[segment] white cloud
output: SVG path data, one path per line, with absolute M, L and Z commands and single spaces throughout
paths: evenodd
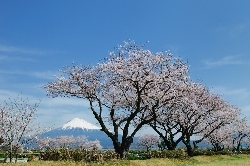
M 28 74 L 19 70 L 0 70 L 0 73 L 5 74 L 15 74 L 19 75 L 26 74 L 24 75 Z
M 20 94 L 13 91 L 4 90 L 0 89 L 0 103 L 2 103 L 8 99 L 9 98 L 15 98 L 20 95 Z
M 22 57 L 9 56 L 5 55 L 0 55 L 0 62 L 6 61 L 4 62 L 9 61 L 10 62 L 17 61 L 32 62 L 36 61 L 34 58 Z
M 15 75 L 23 75 L 35 77 L 41 79 L 50 79 L 48 80 L 54 79 L 55 73 L 56 72 L 48 71 L 29 71 L 13 70 L 0 70 L 0 73 L 4 74 Z
M 46 107 L 55 107 L 64 105 L 65 106 L 69 106 L 74 107 L 78 106 L 83 107 L 87 107 L 88 109 L 89 105 L 89 104 L 87 100 L 76 98 L 70 98 L 64 97 L 66 98 L 61 97 L 51 98 L 47 97 L 42 99 L 43 105 Z
M 5 52 L 15 52 L 19 53 L 32 54 L 42 54 L 45 52 L 41 51 L 40 51 L 32 49 L 18 47 L 8 46 L 0 44 L 0 51 Z
M 23 98 L 28 98 L 29 102 L 35 104 L 33 103 L 37 103 L 40 98 L 41 100 L 40 106 L 44 108 L 64 108 L 62 109 L 69 108 L 75 108 L 77 107 L 87 109 L 89 108 L 89 104 L 88 101 L 80 98 L 70 98 L 64 97 L 66 98 L 60 97 L 52 98 L 45 96 L 40 97 L 38 96 L 27 95 L 23 93 L 18 93 L 14 91 L 0 89 L 0 103 L 2 103 L 9 98 L 15 99 L 18 95 L 19 96 Z
M 243 33 L 244 33 L 245 30 L 249 27 L 249 23 L 248 22 L 246 23 L 240 23 L 230 28 L 229 28 L 228 32 L 230 36 L 230 37 L 234 38 L 237 37 Z
M 203 63 L 207 66 L 204 68 L 210 68 L 222 66 L 229 65 L 240 65 L 248 63 L 244 61 L 240 59 L 239 60 L 240 56 L 238 55 L 236 56 L 226 56 L 221 59 L 217 60 L 204 60 Z
M 212 90 L 211 88 L 212 92 L 213 92 L 220 95 L 225 96 L 232 97 L 238 100 L 246 100 L 250 98 L 250 94 L 249 90 L 244 88 L 238 89 L 231 89 L 224 87 L 214 87 Z
M 5 55 L 0 55 L 0 62 L 5 60 L 9 58 Z
M 29 72 L 28 75 L 33 76 L 39 78 L 50 79 L 54 79 L 55 73 L 56 72 L 48 71 L 41 72 L 35 71 L 37 72 Z
M 51 54 L 60 53 L 58 52 L 50 51 L 46 51 L 42 50 L 34 49 L 22 47 L 9 46 L 0 44 L 0 52 L 11 53 L 16 53 L 29 54 L 36 55 Z
M 231 38 L 235 38 L 243 34 L 244 33 L 248 33 L 245 31 L 249 29 L 249 26 L 250 22 L 248 19 L 247 21 L 241 22 L 237 24 L 224 26 L 219 27 L 216 31 L 220 33 L 225 33 Z

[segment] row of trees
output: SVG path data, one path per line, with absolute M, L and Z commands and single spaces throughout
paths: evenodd
M 191 152 L 197 148 L 197 143 L 204 139 L 203 143 L 203 146 L 210 147 L 208 146 L 213 147 L 213 151 L 217 152 L 221 151 L 225 149 L 230 149 L 234 152 L 239 153 L 243 145 L 244 147 L 248 149 L 250 145 L 250 127 L 248 123 L 247 124 L 246 119 L 237 119 L 239 120 L 222 126 L 215 130 L 205 138 L 203 139 L 202 138 L 201 136 L 194 140 L 192 140 L 193 145 L 193 149 L 192 150 L 191 148 Z M 166 137 L 160 136 L 162 133 L 158 135 L 152 134 L 145 134 L 139 137 L 138 142 L 137 140 L 136 145 L 140 148 L 146 149 L 148 151 L 153 148 L 153 149 L 168 150 L 176 150 L 177 145 L 179 144 L 179 140 L 182 136 L 180 131 L 178 138 L 177 136 L 175 140 L 174 138 L 173 141 L 169 136 L 167 140 Z M 187 150 L 189 145 L 188 143 L 188 147 L 185 143 L 185 139 L 184 141 L 180 140 L 186 145 Z M 176 145 L 176 147 L 173 147 L 172 144 Z M 168 133 L 165 132 L 167 136 Z
M 243 120 L 239 118 L 240 110 L 226 102 L 219 96 L 210 92 L 206 87 L 198 83 L 192 81 L 189 77 L 187 64 L 179 59 L 174 57 L 170 52 L 159 52 L 154 54 L 142 46 L 137 45 L 134 41 L 128 41 L 117 47 L 114 52 L 110 52 L 110 56 L 102 62 L 94 66 L 85 66 L 75 65 L 63 68 L 61 76 L 57 77 L 55 82 L 50 82 L 44 86 L 47 92 L 48 96 L 55 97 L 76 97 L 88 100 L 91 111 L 99 123 L 102 129 L 113 142 L 115 151 L 123 158 L 127 153 L 135 135 L 140 129 L 146 125 L 151 126 L 165 142 L 167 149 L 175 149 L 180 140 L 186 145 L 188 154 L 191 155 L 193 150 L 201 140 L 206 140 L 210 142 L 214 145 L 218 143 L 221 147 L 221 142 L 217 142 L 222 135 L 220 131 L 232 127 L 236 127 L 235 122 Z M 191 136 L 199 136 L 192 146 Z M 122 135 L 121 143 L 118 140 L 118 134 Z
M 98 150 L 102 148 L 100 141 L 97 140 L 93 141 L 89 141 L 86 136 L 81 136 L 74 138 L 76 137 L 70 136 L 58 136 L 60 137 L 52 138 L 43 138 L 39 139 L 38 144 L 40 150 L 51 150 L 63 148 L 73 149 L 77 149 L 94 150 Z
M 211 144 L 215 150 L 221 150 L 225 147 L 233 148 L 238 151 L 243 142 L 249 142 L 249 126 L 245 118 L 240 118 L 240 110 L 222 99 L 220 96 L 212 93 L 203 85 L 192 81 L 189 77 L 187 64 L 183 62 L 178 58 L 174 58 L 170 52 L 161 52 L 153 54 L 142 46 L 138 46 L 134 41 L 127 41 L 124 46 L 118 46 L 115 51 L 110 53 L 110 57 L 106 59 L 101 63 L 95 66 L 83 66 L 75 65 L 67 67 L 62 70 L 63 75 L 57 78 L 56 82 L 51 82 L 44 86 L 49 96 L 55 97 L 59 96 L 76 97 L 88 100 L 93 114 L 98 121 L 102 129 L 113 142 L 115 151 L 123 158 L 128 151 L 135 135 L 140 129 L 146 125 L 152 127 L 162 140 L 164 144 L 163 148 L 172 150 L 176 148 L 179 143 L 183 142 L 186 146 L 188 154 L 192 155 L 193 149 L 197 148 L 197 144 L 204 140 Z M 83 146 L 93 144 L 96 149 L 100 148 L 98 142 L 90 142 L 85 139 L 66 137 L 54 139 L 37 139 L 41 130 L 38 125 L 33 125 L 38 104 L 30 105 L 28 101 L 17 96 L 17 99 L 11 100 L 0 106 L 0 117 L 1 147 L 5 149 L 11 160 L 20 148 L 32 140 L 40 143 L 41 147 L 46 148 L 66 145 L 65 139 L 71 145 L 79 145 Z M 156 136 L 153 140 L 141 139 L 146 143 L 155 142 Z M 122 134 L 122 138 L 121 142 L 118 141 L 118 134 Z M 197 139 L 194 141 L 190 140 L 194 135 Z M 32 138 L 27 136 L 32 134 Z
M 216 150 L 223 148 L 217 146 L 234 145 L 231 140 L 239 141 L 235 139 L 238 131 L 242 131 L 245 138 L 249 132 L 249 126 L 246 121 L 240 118 L 240 110 L 226 102 L 220 97 L 212 93 L 204 86 L 200 84 L 190 82 L 185 84 L 184 88 L 181 92 L 183 97 L 175 99 L 175 102 L 171 103 L 167 108 L 164 108 L 160 111 L 158 111 L 158 116 L 152 121 L 149 124 L 158 134 L 163 140 L 167 148 L 173 150 L 182 141 L 186 146 L 188 154 L 192 156 L 193 149 L 197 148 L 197 144 L 204 140 L 213 145 Z M 223 142 L 219 143 L 218 137 L 224 137 Z M 192 142 L 191 138 L 196 135 L 196 140 Z M 239 150 L 240 142 L 236 147 L 237 150 Z M 228 133 L 224 133 L 226 128 Z M 224 138 L 228 136 L 228 139 Z M 238 127 L 236 130 L 236 125 Z

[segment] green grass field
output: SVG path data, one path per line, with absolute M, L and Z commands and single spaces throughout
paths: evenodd
M 173 159 L 159 159 L 137 160 L 120 160 L 109 162 L 87 163 L 78 163 L 67 161 L 59 161 L 61 162 L 53 161 L 36 161 L 25 163 L 19 163 L 13 164 L 7 163 L 3 163 L 0 165 L 5 165 L 26 166 L 77 166 L 232 166 L 250 166 L 250 155 L 246 155 L 240 154 L 242 155 L 226 156 L 228 155 L 207 156 L 197 156 L 187 159 L 183 160 Z

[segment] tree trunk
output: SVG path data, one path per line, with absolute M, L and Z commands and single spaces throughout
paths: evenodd
M 177 146 L 182 139 L 182 137 L 178 138 L 175 142 L 174 137 L 175 133 L 174 135 L 170 133 L 166 134 L 167 132 L 167 130 L 164 136 L 163 133 L 158 130 L 156 126 L 150 125 L 159 136 L 161 138 L 168 150 L 175 150 Z M 165 147 L 163 148 L 166 149 Z
M 188 156 L 193 156 L 193 148 L 192 147 L 189 143 L 186 145 Z
M 12 153 L 11 151 L 9 157 L 10 155 L 10 164 L 12 161 L 12 157 L 13 159 L 12 154 Z
M 9 155 L 8 150 L 7 153 L 5 153 L 4 163 L 8 162 L 7 161 L 7 159 Z
M 214 151 L 221 151 L 225 148 L 224 147 L 223 145 L 220 145 L 220 143 L 213 143 L 212 146 L 213 144 Z
M 15 163 L 17 163 L 18 158 L 18 154 L 16 152 L 15 154 Z
M 182 141 L 185 145 L 187 150 L 188 156 L 193 156 L 193 149 L 191 145 L 190 139 L 190 135 L 186 135 L 185 138 L 182 139 Z
M 239 152 L 240 151 L 241 143 L 242 139 L 247 135 L 245 134 L 243 134 L 240 138 L 237 144 L 237 146 L 236 150 Z
M 197 143 L 198 144 L 196 141 L 193 141 L 193 145 L 194 149 L 198 149 Z
M 129 149 L 131 142 L 130 144 L 126 142 L 124 143 L 125 142 L 121 143 L 120 142 L 116 143 L 113 143 L 115 151 L 119 156 L 117 157 L 122 159 L 125 158 L 126 158 L 127 154 L 129 150 Z
M 240 140 L 237 145 L 237 148 L 236 149 L 238 153 L 240 150 L 241 144 Z
M 122 146 L 118 146 L 120 147 L 115 150 L 117 154 L 118 154 L 120 159 L 122 159 L 126 157 L 127 150 L 126 152 L 127 147 L 126 149 L 125 147 L 121 145 Z
M 164 139 L 165 144 L 168 150 L 175 150 L 177 145 L 176 143 L 171 141 L 167 140 Z

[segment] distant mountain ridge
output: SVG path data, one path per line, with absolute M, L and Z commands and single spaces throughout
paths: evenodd
M 76 118 L 75 118 L 60 127 L 43 133 L 41 136 L 43 138 L 49 137 L 50 138 L 55 138 L 61 136 L 72 136 L 76 137 L 85 135 L 89 141 L 99 140 L 101 145 L 102 145 L 103 149 L 113 149 L 113 144 L 111 139 L 102 131 L 101 132 L 101 128 L 90 123 L 82 119 Z M 131 149 L 135 149 L 137 148 L 135 144 L 139 138 L 138 137 L 134 137 L 133 142 L 130 148 Z M 202 141 L 202 142 L 198 144 L 199 148 L 206 148 L 209 146 L 204 142 L 206 141 Z M 185 146 L 181 141 L 178 146 L 179 147 L 185 147 Z M 119 140 L 121 140 L 122 136 L 123 135 L 119 135 Z
M 55 138 L 61 136 L 72 136 L 76 137 L 85 135 L 89 141 L 99 140 L 101 142 L 100 143 L 104 149 L 113 149 L 113 144 L 111 139 L 102 131 L 101 132 L 101 128 L 90 123 L 82 119 L 76 118 L 75 118 L 58 128 L 42 133 L 41 136 L 43 138 L 47 137 L 51 138 Z M 119 135 L 119 138 L 121 138 L 121 135 Z

